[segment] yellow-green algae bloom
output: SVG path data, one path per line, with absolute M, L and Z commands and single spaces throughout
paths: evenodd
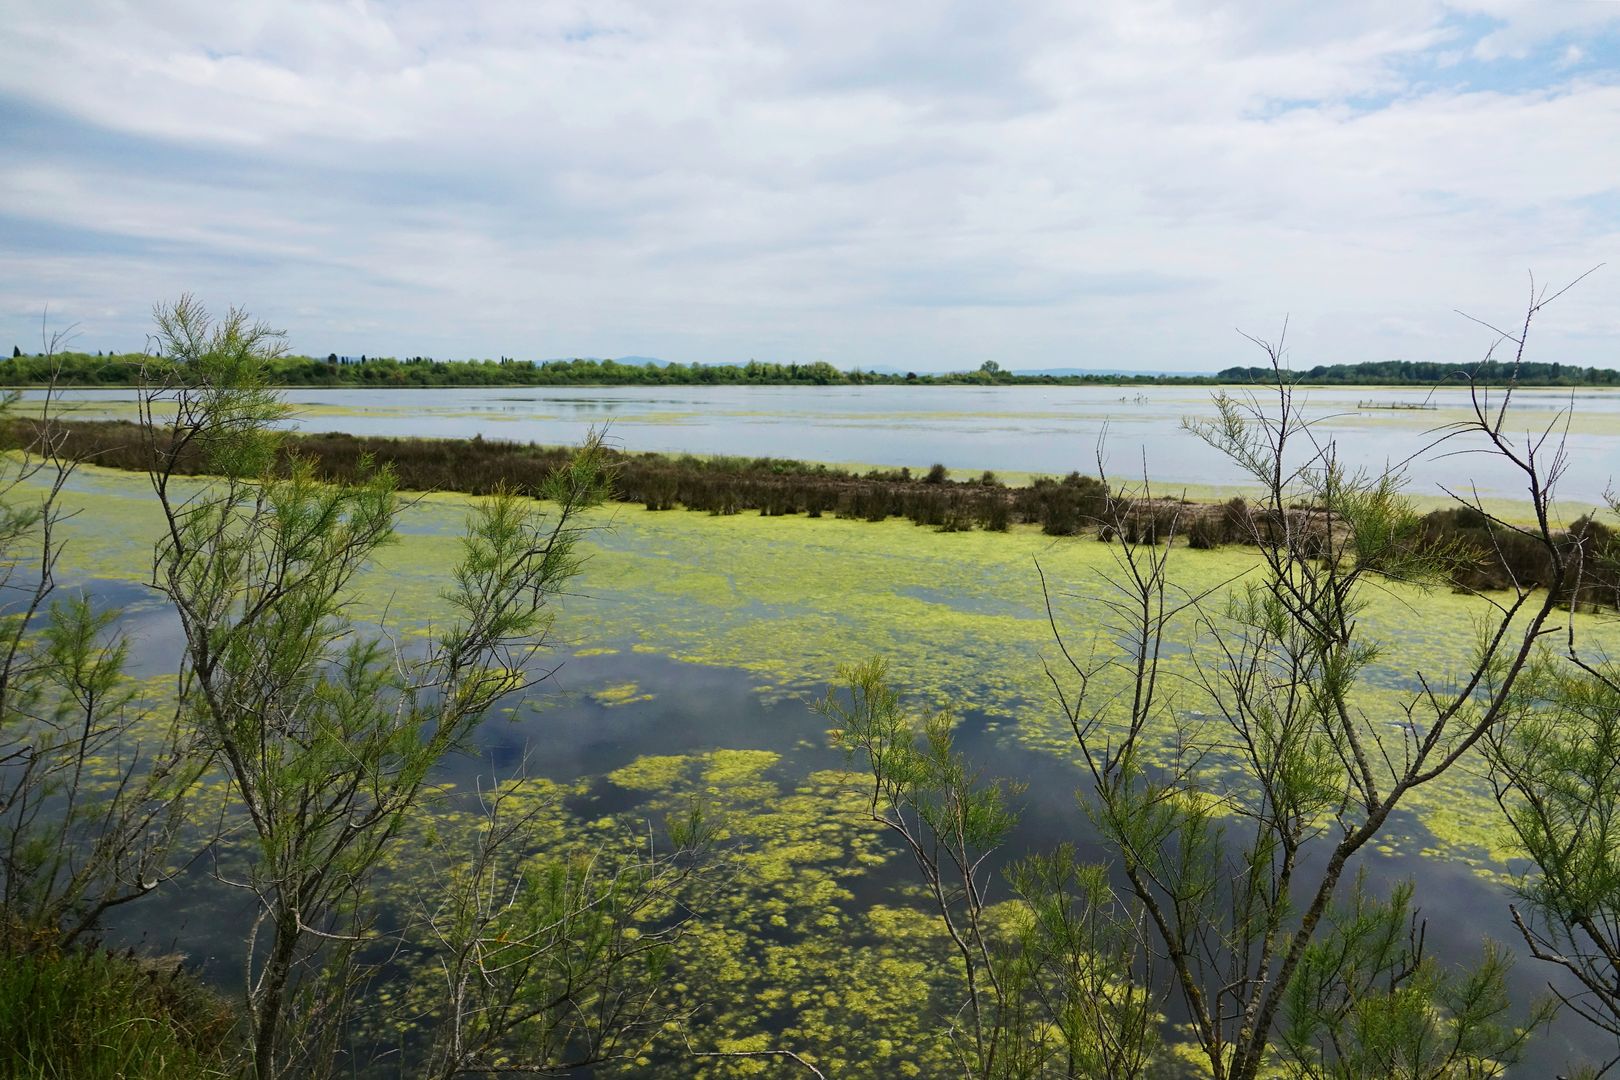
M 1035 531 L 939 533 L 898 520 L 870 523 L 832 518 L 722 516 L 610 506 L 597 512 L 586 570 L 555 625 L 557 639 L 589 656 L 626 651 L 740 669 L 774 688 L 816 693 L 835 678 L 839 665 L 879 655 L 888 660 L 894 681 L 926 706 L 979 714 L 1009 739 L 1071 760 L 1074 746 L 1045 669 L 1058 660 L 1036 564 L 1047 575 L 1053 609 L 1072 651 L 1109 648 L 1106 575 L 1115 569 L 1115 548 L 1088 537 L 1053 539 Z M 1458 673 L 1466 664 L 1484 602 L 1450 592 L 1391 585 L 1374 592 L 1361 621 L 1365 633 L 1386 643 L 1384 657 L 1368 671 L 1359 701 L 1370 722 L 1397 736 L 1418 669 L 1432 679 Z M 404 636 L 429 636 L 449 612 L 440 594 L 472 496 L 423 495 L 402 515 L 399 542 L 383 550 L 377 568 L 362 580 L 355 612 L 374 614 Z M 75 512 L 61 566 L 64 578 L 145 581 L 159 521 L 155 502 L 135 476 L 85 467 L 65 498 Z M 1478 769 L 1464 767 L 1415 792 L 1383 842 L 1390 851 L 1459 857 L 1483 872 L 1499 870 L 1506 851 L 1496 809 Z M 1236 546 L 1212 552 L 1179 549 L 1172 558 L 1172 584 L 1187 594 L 1220 587 L 1255 569 L 1254 551 Z M 1593 646 L 1620 653 L 1620 624 L 1598 616 L 1575 615 L 1578 630 Z M 1191 670 L 1190 651 L 1198 645 L 1188 619 L 1167 650 L 1168 685 Z M 610 685 L 580 687 L 605 705 L 645 698 L 622 677 Z M 1178 704 L 1194 719 L 1207 704 L 1183 689 Z

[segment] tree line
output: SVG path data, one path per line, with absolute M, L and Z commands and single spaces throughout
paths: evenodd
M 1081 386 L 1265 384 L 1273 376 L 1269 368 L 1236 366 L 1212 375 L 1015 373 L 990 360 L 971 372 L 901 373 L 838 368 L 821 360 L 805 364 L 752 361 L 742 364 L 626 363 L 611 359 L 517 360 L 509 358 L 445 361 L 419 356 L 404 358 L 362 356 L 354 359 L 331 354 L 325 358 L 284 355 L 267 364 L 267 378 L 273 385 L 318 387 L 772 385 L 840 386 L 855 385 Z M 1401 385 L 1424 386 L 1478 384 L 1538 386 L 1620 386 L 1620 370 L 1534 361 L 1514 364 L 1488 360 L 1468 366 L 1431 362 L 1381 361 L 1321 366 L 1288 374 L 1299 381 L 1335 385 Z M 101 355 L 72 352 L 27 355 L 15 346 L 12 357 L 0 360 L 0 386 L 135 386 L 155 375 L 149 369 L 163 360 L 143 353 Z
M 1557 362 L 1507 361 L 1487 359 L 1466 367 L 1430 361 L 1371 361 L 1352 364 L 1320 365 L 1290 373 L 1303 383 L 1335 385 L 1448 385 L 1465 381 L 1483 385 L 1564 386 L 1620 386 L 1620 371 L 1610 368 L 1564 364 Z M 1215 378 L 1224 383 L 1264 383 L 1274 375 L 1271 368 L 1250 366 L 1235 366 L 1220 371 Z

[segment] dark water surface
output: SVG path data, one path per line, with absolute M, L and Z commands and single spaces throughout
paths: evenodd
M 570 799 L 569 809 L 585 821 L 607 814 L 636 814 L 647 794 L 621 788 L 604 777 L 645 755 L 682 755 L 718 749 L 764 749 L 783 755 L 775 770 L 789 783 L 816 770 L 841 767 L 844 755 L 828 747 L 825 721 L 807 706 L 821 687 L 775 688 L 765 694 L 756 678 L 738 670 L 678 662 L 644 652 L 570 658 L 537 697 L 537 706 L 520 710 L 515 719 L 493 718 L 481 727 L 475 752 L 450 760 L 440 778 L 467 788 L 518 772 L 563 781 L 592 779 L 584 795 Z M 254 911 L 246 894 L 215 881 L 215 866 L 205 859 L 158 896 L 119 912 L 110 939 L 162 953 L 181 952 L 219 987 L 234 994 L 242 987 L 243 937 Z M 1085 859 L 1108 859 L 1074 801 L 1080 770 L 1055 755 L 1022 748 L 1009 740 L 1006 726 L 967 712 L 957 725 L 961 749 L 990 775 L 1012 777 L 1026 786 L 1020 800 L 1021 821 L 1001 860 L 1070 841 Z M 1414 878 L 1431 954 L 1447 962 L 1477 962 L 1482 939 L 1489 936 L 1518 952 L 1518 939 L 1507 916 L 1508 893 L 1457 864 L 1411 856 L 1372 854 L 1361 858 L 1376 896 L 1403 878 Z M 1574 1061 L 1599 1058 L 1611 1045 L 1570 1016 L 1536 1039 L 1514 1076 L 1551 1077 Z M 175 645 L 173 620 L 145 605 L 134 612 L 130 629 L 138 635 L 137 667 L 156 673 Z M 900 902 L 901 890 L 912 883 L 910 860 L 896 857 L 850 881 L 856 904 Z M 1522 955 L 1509 980 L 1514 1001 L 1527 1002 L 1544 992 L 1549 970 Z M 651 699 L 609 706 L 595 700 L 591 691 L 632 681 Z M 1178 1002 L 1170 1002 L 1171 1019 L 1182 1019 Z

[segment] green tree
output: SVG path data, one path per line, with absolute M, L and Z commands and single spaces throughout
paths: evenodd
M 1521 904 L 1512 906 L 1513 920 L 1532 956 L 1563 971 L 1573 980 L 1573 989 L 1555 991 L 1570 1012 L 1614 1038 L 1617 1053 L 1592 1071 L 1599 1076 L 1620 1063 L 1620 659 L 1589 654 L 1574 635 L 1568 635 L 1560 655 L 1542 655 L 1532 678 L 1522 686 L 1517 708 L 1507 723 L 1492 731 L 1488 743 L 1495 793 L 1522 853 L 1535 867 L 1516 882 Z M 1589 530 L 1569 556 L 1575 564 L 1620 563 L 1620 547 L 1607 534 Z M 1620 505 L 1611 496 L 1610 509 L 1620 515 Z
M 599 441 L 593 439 L 542 491 L 554 509 L 499 492 L 472 510 L 447 599 L 455 614 L 422 653 L 402 653 L 348 615 L 356 577 L 393 535 L 401 504 L 387 469 L 366 469 L 355 483 L 332 485 L 318 481 L 309 462 L 280 453 L 282 404 L 266 384 L 281 336 L 234 309 L 216 324 L 190 297 L 157 310 L 162 379 L 142 392 L 152 484 L 167 523 L 155 559 L 153 582 L 178 612 L 186 643 L 180 667 L 185 716 L 222 763 L 251 842 L 237 880 L 259 903 L 248 937 L 247 1037 L 254 1076 L 321 1075 L 335 1067 L 377 910 L 375 876 L 408 822 L 422 812 L 425 786 L 435 766 L 466 739 L 495 703 L 532 685 L 532 658 L 547 642 L 553 599 L 578 570 L 582 513 L 601 498 L 605 485 Z M 564 873 L 556 891 L 519 889 L 512 900 L 446 934 L 467 962 L 485 929 L 530 915 L 529 966 L 563 959 L 585 973 L 540 1014 L 600 1007 L 623 986 L 610 975 L 644 954 L 623 919 L 596 918 L 642 903 L 669 883 L 657 864 L 607 883 Z M 484 1010 L 448 1016 L 456 1032 L 442 1061 L 458 1072 L 537 1015 L 525 1008 L 501 1019 Z M 644 1023 L 646 1009 L 586 1026 L 553 1023 L 543 1044 L 571 1053 L 582 1038 L 587 1063 L 629 1022 Z M 178 480 L 176 466 L 187 453 L 202 453 L 214 478 L 199 488 Z M 516 969 L 504 963 L 468 968 L 469 977 L 501 971 L 510 986 Z M 559 922 L 589 929 L 559 935 Z
M 1062 660 L 1049 670 L 1085 775 L 1080 805 L 1107 847 L 1119 892 L 1099 901 L 1117 926 L 1142 926 L 1145 938 L 1112 961 L 1113 977 L 1154 1000 L 1171 991 L 1179 998 L 1208 1071 L 1217 1080 L 1250 1080 L 1278 1072 L 1297 1077 L 1478 1077 L 1499 1075 L 1550 1011 L 1538 1005 L 1522 1020 L 1509 1020 L 1503 955 L 1488 945 L 1480 966 L 1462 975 L 1443 972 L 1423 955 L 1406 886 L 1381 902 L 1343 876 L 1414 791 L 1455 770 L 1522 712 L 1522 700 L 1537 685 L 1538 651 L 1578 571 L 1561 548 L 1550 509 L 1559 460 L 1505 434 L 1506 399 L 1475 393 L 1473 418 L 1453 431 L 1518 469 L 1538 524 L 1522 530 L 1550 563 L 1547 587 L 1489 599 L 1477 649 L 1453 674 L 1418 670 L 1414 689 L 1397 708 L 1377 708 L 1357 687 L 1385 648 L 1360 622 L 1368 591 L 1386 582 L 1439 587 L 1461 553 L 1424 541 L 1416 511 L 1401 495 L 1399 473 L 1350 474 L 1301 413 L 1278 345 L 1261 342 L 1271 364 L 1269 391 L 1216 397 L 1217 418 L 1192 430 L 1242 468 L 1265 494 L 1245 507 L 1240 526 L 1258 553 L 1258 566 L 1242 580 L 1198 594 L 1179 591 L 1168 572 L 1183 528 L 1179 506 L 1157 503 L 1146 486 L 1111 498 L 1101 529 L 1118 540 L 1103 626 L 1083 628 L 1093 645 L 1076 649 L 1049 593 L 1048 607 Z M 844 719 L 842 739 L 864 754 L 873 775 L 873 814 L 898 832 L 916 857 L 948 935 L 956 944 L 972 1021 L 964 1071 L 972 1076 L 1035 1075 L 1012 1066 L 1020 1044 L 1010 970 L 989 945 L 982 866 L 1012 825 L 1005 788 L 981 785 L 951 751 L 948 721 L 931 721 L 920 733 L 877 720 L 892 711 L 878 673 L 863 669 L 852 686 L 858 706 Z M 1192 678 L 1170 678 L 1162 664 L 1173 626 L 1196 632 Z M 1515 340 L 1521 357 L 1530 323 L 1547 299 L 1537 298 Z M 1162 978 L 1150 979 L 1142 965 L 1162 956 Z
M 930 904 L 950 943 L 965 1002 L 950 1006 L 948 1032 L 964 1076 L 973 1078 L 1100 1077 L 1123 1080 L 1144 1076 L 1158 1049 L 1159 999 L 1143 979 L 1149 973 L 1138 919 L 1112 895 L 1103 866 L 1081 864 L 1068 846 L 1014 863 L 1005 874 L 1011 898 L 997 903 L 989 863 L 1017 821 L 1011 805 L 1020 789 L 1003 781 L 984 781 L 954 746 L 952 717 L 944 712 L 919 720 L 904 710 L 880 660 L 843 670 L 843 692 L 829 694 L 819 708 L 835 725 L 835 741 L 851 755 L 863 758 L 872 778 L 867 814 L 894 835 L 917 865 Z
M 1367 590 L 1386 580 L 1433 588 L 1444 583 L 1452 551 L 1419 542 L 1418 515 L 1401 495 L 1399 474 L 1350 474 L 1300 413 L 1281 363 L 1282 346 L 1262 343 L 1272 364 L 1271 398 L 1216 396 L 1218 418 L 1193 429 L 1247 472 L 1265 494 L 1251 505 L 1245 527 L 1261 558 L 1257 573 L 1225 597 L 1176 595 L 1166 573 L 1179 523 L 1158 524 L 1139 545 L 1121 544 L 1117 607 L 1129 687 L 1117 715 L 1099 691 L 1103 669 L 1067 658 L 1066 711 L 1090 779 L 1089 814 L 1115 853 L 1132 897 L 1142 905 L 1216 1080 L 1254 1080 L 1280 1052 L 1286 1068 L 1303 1076 L 1376 1074 L 1350 1047 L 1390 1040 L 1400 1023 L 1431 1014 L 1442 1017 L 1451 1054 L 1436 1062 L 1399 1056 L 1392 1061 L 1405 1076 L 1490 1075 L 1509 1061 L 1539 1012 L 1523 1027 L 1447 1005 L 1448 987 L 1424 979 L 1422 957 L 1407 949 L 1387 959 L 1388 979 L 1357 985 L 1349 972 L 1338 973 L 1349 1008 L 1316 1014 L 1314 1022 L 1330 1025 L 1314 1046 L 1275 1039 L 1280 1021 L 1318 951 L 1350 948 L 1333 914 L 1346 870 L 1412 792 L 1456 768 L 1506 716 L 1558 603 L 1559 581 L 1539 595 L 1526 590 L 1497 605 L 1459 676 L 1417 670 L 1417 689 L 1393 712 L 1371 709 L 1357 685 L 1384 648 L 1360 623 Z M 1549 520 L 1550 480 L 1537 460 L 1516 455 L 1479 397 L 1480 407 L 1465 431 L 1520 468 L 1541 525 L 1534 535 L 1546 553 L 1558 548 Z M 1186 615 L 1200 632 L 1192 687 L 1166 686 L 1159 666 L 1168 626 Z M 1402 922 L 1402 903 L 1356 908 L 1388 934 Z M 1502 966 L 1492 954 L 1480 970 L 1485 998 L 1501 1005 Z M 1381 1017 L 1378 1028 L 1350 1037 L 1344 1023 Z M 1213 719 L 1189 726 L 1181 718 L 1191 706 Z M 1165 747 L 1172 748 L 1168 766 L 1153 763 Z
M 414 995 L 409 1072 L 444 1077 L 511 1066 L 546 1073 L 636 1056 L 688 1011 L 664 975 L 712 832 L 697 810 L 670 825 L 671 850 L 608 850 L 584 841 L 537 854 L 514 802 L 533 804 L 521 779 L 500 786 L 474 836 L 428 801 L 434 771 L 498 701 L 532 687 L 549 634 L 555 597 L 578 570 L 583 517 L 609 481 L 595 438 L 544 482 L 541 503 L 499 491 L 472 510 L 447 599 L 453 613 L 428 646 L 403 651 L 350 613 L 355 581 L 392 534 L 402 506 L 389 472 L 363 463 L 352 483 L 325 483 L 281 441 L 282 403 L 271 389 L 281 336 L 234 310 L 216 324 L 190 297 L 157 310 L 161 355 L 142 358 L 141 450 L 164 522 L 151 582 L 173 605 L 184 639 L 173 709 L 146 708 L 127 674 L 116 612 L 52 595 L 65 515 L 60 500 L 73 471 L 50 395 L 22 431 L 30 434 L 0 466 L 0 803 L 0 997 L 15 1004 L 48 979 L 54 1027 L 8 1026 L 16 1044 L 0 1068 L 33 1069 L 59 1045 L 94 1049 L 67 1060 L 87 1075 L 175 1075 L 238 1057 L 217 1005 L 180 973 L 160 977 L 129 957 L 103 959 L 87 946 L 108 909 L 152 895 L 216 839 L 217 874 L 256 897 L 257 913 L 244 929 L 247 982 L 241 1063 L 255 1077 L 347 1072 L 349 1049 L 379 1034 L 354 1022 L 354 991 L 380 970 L 368 955 L 416 955 L 445 977 L 436 994 Z M 379 873 L 404 840 L 441 835 L 441 882 L 406 929 L 379 930 Z M 226 781 L 223 811 L 195 812 L 196 791 L 216 791 Z M 201 820 L 222 820 L 219 836 L 196 828 Z M 4 421 L 19 398 L 0 401 Z M 182 479 L 201 465 L 208 479 Z
M 184 723 L 142 702 L 125 676 L 127 645 L 114 628 L 115 613 L 95 607 L 86 595 L 57 596 L 56 565 L 63 546 L 63 493 L 76 466 L 64 453 L 53 394 L 46 394 L 20 450 L 0 460 L 0 672 L 0 958 L 23 951 L 64 949 L 92 936 L 106 911 L 150 894 L 185 865 L 176 848 L 187 825 L 192 784 L 207 766 L 207 752 Z M 0 423 L 12 423 L 21 396 L 14 391 L 0 398 Z M 54 367 L 60 335 L 48 339 L 42 363 Z

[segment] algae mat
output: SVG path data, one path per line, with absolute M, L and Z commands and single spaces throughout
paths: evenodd
M 1035 531 L 938 533 L 897 520 L 880 523 L 749 515 L 723 517 L 679 511 L 655 513 L 616 505 L 596 513 L 586 570 L 562 605 L 557 637 L 586 655 L 614 650 L 743 669 L 759 679 L 766 694 L 816 692 L 835 679 L 838 666 L 878 655 L 889 659 L 895 681 L 929 707 L 953 709 L 1023 745 L 1069 758 L 1074 749 L 1045 666 L 1057 659 L 1037 565 L 1046 573 L 1054 609 L 1071 651 L 1087 654 L 1110 647 L 1109 575 L 1116 570 L 1115 548 L 1087 538 L 1054 540 Z M 1368 674 L 1362 707 L 1396 738 L 1404 717 L 1398 706 L 1421 669 L 1432 683 L 1455 673 L 1465 662 L 1482 604 L 1447 592 L 1390 587 L 1376 593 L 1361 622 L 1385 647 L 1384 657 Z M 359 605 L 406 636 L 431 633 L 470 499 L 451 495 L 421 496 L 402 516 L 400 536 L 363 580 Z M 159 519 L 141 476 L 86 468 L 75 477 L 68 499 L 75 510 L 61 570 L 66 577 L 144 580 Z M 1484 871 L 1501 870 L 1497 813 L 1477 772 L 1461 770 L 1419 792 L 1383 847 L 1404 854 L 1448 854 Z M 1241 578 L 1254 565 L 1254 552 L 1234 547 L 1218 552 L 1176 551 L 1172 576 L 1178 589 L 1199 593 Z M 1188 619 L 1167 653 L 1171 674 L 1187 674 L 1197 635 Z M 1582 616 L 1580 630 L 1589 639 L 1620 653 L 1620 627 L 1615 620 Z M 636 700 L 644 695 L 623 681 L 594 691 L 603 703 Z M 1179 703 L 1195 721 L 1205 703 L 1187 690 Z

